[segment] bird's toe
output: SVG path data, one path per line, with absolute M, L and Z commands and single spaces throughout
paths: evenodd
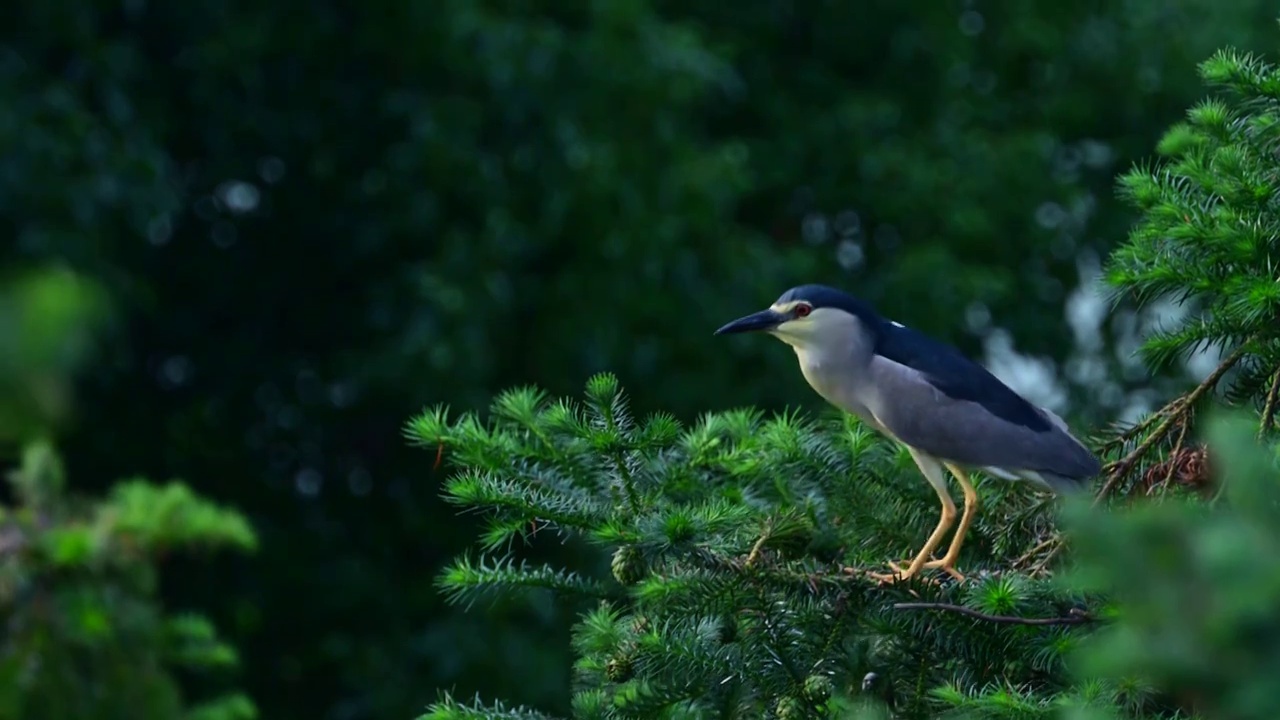
M 893 573 L 885 573 L 873 571 L 865 571 L 864 575 L 868 578 L 878 582 L 879 584 L 883 585 L 896 583 L 904 579 L 902 573 L 895 570 Z
M 925 563 L 923 567 L 927 569 L 941 569 L 957 581 L 964 581 L 966 576 L 957 570 L 953 559 L 945 558 L 932 560 Z
M 902 581 L 908 580 L 914 577 L 919 577 L 919 572 L 923 567 L 912 570 L 910 561 L 894 562 L 896 561 L 887 561 L 886 564 L 889 568 L 891 572 L 884 573 L 868 571 L 867 576 L 877 580 L 882 584 L 889 583 L 896 583 Z
M 903 560 L 901 561 L 887 561 L 886 564 L 897 573 L 909 577 L 911 573 L 908 572 L 913 560 Z M 933 567 L 935 563 L 939 563 L 939 560 L 933 560 L 923 564 L 920 569 L 924 569 Z

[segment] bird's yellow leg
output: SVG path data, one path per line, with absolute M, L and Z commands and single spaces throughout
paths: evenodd
M 965 536 L 973 521 L 979 506 L 979 497 L 973 485 L 966 472 L 955 465 L 947 464 L 946 466 L 955 477 L 961 486 L 964 498 L 964 507 L 960 522 L 949 548 L 942 558 L 925 562 L 924 567 L 929 569 L 940 568 L 959 580 L 963 580 L 964 576 L 955 568 Z
M 929 557 L 940 544 L 945 534 L 955 521 L 957 513 L 956 507 L 950 497 L 944 496 L 940 518 L 938 523 L 920 551 L 905 569 L 898 563 L 891 560 L 887 563 L 894 572 L 893 574 L 871 573 L 871 576 L 879 580 L 906 579 L 913 577 L 922 569 L 932 567 L 938 560 L 926 562 Z
M 908 448 L 922 473 L 934 488 L 938 495 L 942 507 L 938 524 L 920 551 L 905 569 L 893 562 L 888 563 L 894 573 L 867 573 L 870 577 L 882 581 L 891 581 L 911 578 L 926 566 L 926 561 L 941 542 L 944 535 L 955 521 L 957 512 L 954 502 L 946 489 L 946 479 L 941 464 L 936 459 L 920 453 L 913 448 Z

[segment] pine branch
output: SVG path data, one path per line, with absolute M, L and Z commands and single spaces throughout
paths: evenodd
M 640 496 L 637 491 L 630 458 L 624 448 L 628 443 L 634 423 L 628 408 L 625 395 L 621 392 L 615 376 L 602 374 L 589 379 L 586 392 L 591 413 L 591 423 L 599 435 L 594 444 L 608 457 L 617 476 L 621 480 L 631 512 L 639 512 L 641 508 Z
M 953 603 L 963 591 L 954 585 L 934 585 L 926 578 L 883 587 L 862 568 L 883 569 L 884 560 L 922 541 L 934 522 L 936 501 L 907 454 L 848 417 L 819 422 L 794 412 L 767 419 L 755 410 L 710 414 L 688 429 L 661 415 L 637 424 L 614 399 L 620 395 L 616 385 L 599 381 L 591 387 L 584 424 L 575 418 L 569 402 L 551 403 L 531 388 L 504 396 L 500 416 L 486 425 L 467 415 L 449 424 L 441 410 L 421 418 L 415 432 L 427 440 L 445 438 L 460 472 L 446 482 L 447 498 L 463 507 L 495 511 L 483 539 L 490 550 L 520 534 L 533 541 L 532 518 L 572 530 L 589 545 L 613 552 L 611 568 L 620 588 L 577 574 L 485 555 L 457 560 L 438 581 L 452 602 L 472 602 L 483 594 L 545 590 L 577 597 L 609 598 L 611 603 L 584 614 L 574 631 L 576 717 L 647 717 L 659 712 L 693 716 L 710 708 L 766 708 L 804 715 L 823 706 L 820 691 L 842 665 L 850 642 L 877 637 L 909 638 L 910 657 L 949 657 L 982 667 L 1000 667 L 987 651 L 970 647 L 956 623 L 931 633 L 935 623 L 892 612 L 891 604 L 921 598 Z M 973 527 L 969 553 L 986 553 L 993 544 L 984 533 L 1018 536 L 1000 542 L 1033 543 L 1027 534 L 1047 521 L 1049 506 L 1025 495 L 1006 494 L 986 507 L 984 520 Z M 617 458 L 622 457 L 644 505 L 640 513 L 609 491 L 621 487 Z M 945 681 L 949 668 L 926 663 L 921 677 L 934 684 Z M 1030 614 L 1043 610 L 1048 601 L 1023 598 L 1012 607 Z M 881 650 L 879 662 L 895 662 L 896 644 Z M 495 465 L 499 448 L 519 460 Z M 1028 655 L 1044 648 L 1023 639 Z
M 551 590 L 566 594 L 591 597 L 607 597 L 611 592 L 601 583 L 574 573 L 543 566 L 534 567 L 523 561 L 518 566 L 512 558 L 495 559 L 483 557 L 476 561 L 464 555 L 443 571 L 437 581 L 438 586 L 444 591 L 449 602 L 454 603 L 465 602 L 469 605 L 481 596 L 493 593 L 509 593 L 533 590 Z
M 1215 388 L 1224 375 L 1242 359 L 1247 351 L 1247 344 L 1242 344 L 1230 354 L 1198 385 L 1190 392 L 1170 402 L 1156 414 L 1165 418 L 1140 444 L 1121 459 L 1108 464 L 1102 471 L 1109 478 L 1096 495 L 1094 502 L 1095 506 L 1108 496 L 1117 484 L 1123 479 L 1136 463 L 1140 460 L 1159 442 L 1163 440 L 1177 423 L 1185 422 L 1188 414 L 1200 398 Z
M 419 716 L 417 720 L 560 720 L 554 716 L 523 707 L 511 707 L 499 702 L 485 704 L 478 697 L 470 703 L 459 702 L 449 692 L 444 692 L 439 700 L 428 708 L 427 712 Z
M 569 493 L 562 489 L 557 493 L 548 488 L 537 487 L 527 482 L 506 479 L 493 472 L 470 470 L 449 480 L 445 486 L 446 499 L 454 504 L 493 508 L 510 513 L 524 520 L 540 519 L 582 531 L 595 526 L 607 517 L 607 511 L 590 498 L 580 493 Z

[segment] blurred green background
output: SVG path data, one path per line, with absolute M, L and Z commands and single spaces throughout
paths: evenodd
M 1114 197 L 1114 175 L 1150 154 L 1160 133 L 1204 93 L 1193 67 L 1219 46 L 1264 50 L 1274 42 L 1273 5 L 1257 1 L 1137 0 L 1073 3 L 779 0 L 738 3 L 649 1 L 427 2 L 54 0 L 0 8 L 0 451 L 9 465 L 28 438 L 55 436 L 74 490 L 98 494 L 122 476 L 181 477 L 201 495 L 245 513 L 259 535 L 255 556 L 167 561 L 160 584 L 166 606 L 205 612 L 244 657 L 239 679 L 266 718 L 411 718 L 445 688 L 565 712 L 568 694 L 567 616 L 548 604 L 506 604 L 478 614 L 445 607 L 433 584 L 438 568 L 472 539 L 471 522 L 440 502 L 429 455 L 405 447 L 400 425 L 427 403 L 480 409 L 496 390 L 526 382 L 573 394 L 594 371 L 616 371 L 641 412 L 663 409 L 685 417 L 739 405 L 819 407 L 782 346 L 710 336 L 712 329 L 802 282 L 830 282 L 875 302 L 886 315 L 961 345 L 1017 388 L 1088 427 L 1139 412 L 1186 378 L 1148 379 L 1132 355 L 1136 334 L 1160 313 L 1109 315 L 1091 283 L 1101 258 L 1120 241 L 1133 217 Z

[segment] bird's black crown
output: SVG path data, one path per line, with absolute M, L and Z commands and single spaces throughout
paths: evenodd
M 831 308 L 840 309 L 876 326 L 884 320 L 870 304 L 832 287 L 816 284 L 807 284 L 794 287 L 783 293 L 778 300 L 778 304 L 800 301 L 808 302 L 813 308 Z

